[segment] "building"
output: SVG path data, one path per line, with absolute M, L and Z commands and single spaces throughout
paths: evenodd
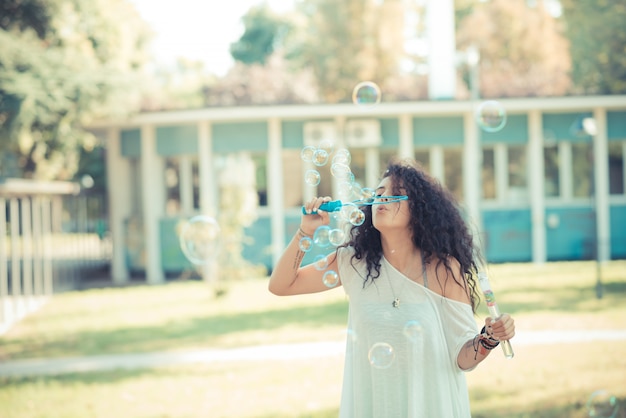
M 213 108 L 138 114 L 122 123 L 94 126 L 106 137 L 113 257 L 112 275 L 115 282 L 125 282 L 132 270 L 144 270 L 148 282 L 159 283 L 171 272 L 181 271 L 187 262 L 180 251 L 174 225 L 181 219 L 200 213 L 216 213 L 216 172 L 220 159 L 231 153 L 248 152 L 256 163 L 260 207 L 258 220 L 246 231 L 254 240 L 245 250 L 246 258 L 271 267 L 298 226 L 302 201 L 313 195 L 336 195 L 334 182 L 323 182 L 317 188 L 304 184 L 304 173 L 309 167 L 299 158 L 303 146 L 334 138 L 338 147 L 348 147 L 352 156 L 351 169 L 360 184 L 374 186 L 390 156 L 414 157 L 456 194 L 480 234 L 486 256 L 489 262 L 514 262 L 593 259 L 606 260 L 626 257 L 626 96 L 590 96 L 580 97 L 505 99 L 500 101 L 508 113 L 505 128 L 493 133 L 479 129 L 474 116 L 477 101 L 435 101 L 388 103 L 365 107 L 348 104 Z M 595 123 L 593 131 L 583 129 L 583 122 L 590 119 Z M 328 176 L 328 168 L 322 167 L 322 177 Z

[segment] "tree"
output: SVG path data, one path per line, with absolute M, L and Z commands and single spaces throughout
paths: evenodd
M 566 28 L 566 34 L 570 41 L 573 65 L 572 72 L 575 93 L 594 94 L 626 94 L 626 5 L 625 1 L 605 0 L 561 0 L 563 11 L 563 18 Z
M 77 0 L 31 1 L 25 2 L 13 1 L 3 2 L 0 8 L 4 13 L 0 21 L 0 153 L 13 155 L 18 162 L 18 169 L 24 177 L 47 179 L 71 179 L 77 167 L 80 147 L 87 142 L 93 142 L 93 136 L 83 128 L 95 118 L 122 116 L 135 109 L 140 93 L 137 87 L 141 68 L 146 60 L 145 45 L 148 39 L 148 32 L 133 7 L 124 0 L 99 0 L 87 2 Z
M 558 21 L 548 13 L 541 2 L 535 7 L 529 7 L 524 0 L 495 0 L 474 5 L 470 12 L 459 24 L 457 35 L 457 49 L 463 50 L 473 45 L 478 48 L 480 55 L 479 69 L 480 73 L 480 92 L 483 97 L 548 96 L 564 95 L 569 91 L 571 84 L 569 74 L 571 63 L 569 52 L 569 44 L 561 32 Z
M 403 50 L 403 41 L 402 2 L 398 0 L 388 0 L 381 3 L 370 0 L 311 0 L 300 4 L 304 23 L 298 26 L 299 32 L 293 35 L 288 44 L 287 57 L 300 68 L 310 68 L 313 73 L 321 95 L 326 102 L 344 102 L 350 99 L 353 87 L 359 82 L 367 80 L 377 82 L 382 88 L 386 79 L 398 70 L 400 56 Z
M 242 19 L 245 29 L 244 33 L 238 41 L 231 44 L 230 52 L 234 60 L 247 64 L 265 64 L 269 56 L 271 56 L 282 41 L 284 37 L 291 27 L 286 20 L 277 17 L 272 14 L 266 5 L 257 7 L 253 7 Z

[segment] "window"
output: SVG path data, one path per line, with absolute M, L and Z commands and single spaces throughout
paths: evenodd
M 594 191 L 593 164 L 593 151 L 591 143 L 572 143 L 572 163 L 573 197 L 591 197 Z
M 462 201 L 463 197 L 463 175 L 462 152 L 461 148 L 448 148 L 444 150 L 444 173 L 445 185 L 452 193 L 458 201 Z
M 559 169 L 558 148 L 557 144 L 552 146 L 548 146 L 544 148 L 544 192 L 546 197 L 558 197 L 559 195 L 560 182 Z
M 608 151 L 608 156 L 609 160 L 608 164 L 609 168 L 609 191 L 611 195 L 616 195 L 625 194 L 625 189 L 626 173 L 624 163 L 626 146 L 626 142 L 609 142 Z
M 415 159 L 423 168 L 426 172 L 430 172 L 430 153 L 428 149 L 423 149 L 425 150 L 416 150 L 415 153 Z
M 482 197 L 485 199 L 496 199 L 496 184 L 495 177 L 496 179 L 495 168 L 495 158 L 494 149 L 487 148 L 483 150 L 483 154 L 482 173 L 481 177 L 482 181 Z
M 166 195 L 165 214 L 168 216 L 174 216 L 180 213 L 181 205 L 180 187 L 179 164 L 178 158 L 174 157 L 170 157 L 165 160 L 165 168 L 164 173 L 165 177 L 164 182 L 166 190 Z
M 509 146 L 507 150 L 508 170 L 508 187 L 507 200 L 512 201 L 527 200 L 528 196 L 527 173 L 528 162 L 527 161 L 527 149 L 525 145 L 520 145 L 516 146 Z
M 255 168 L 255 177 L 258 199 L 259 206 L 267 206 L 267 157 L 265 153 L 255 153 L 251 155 Z

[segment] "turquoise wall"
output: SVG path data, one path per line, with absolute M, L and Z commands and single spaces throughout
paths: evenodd
M 464 123 L 462 117 L 432 117 L 428 118 L 413 118 L 413 141 L 416 146 L 432 145 L 441 145 L 445 146 L 456 145 L 462 145 L 464 140 Z
M 529 209 L 521 209 L 519 210 L 484 210 L 482 214 L 485 236 L 484 250 L 486 258 L 490 262 L 524 262 L 532 260 L 531 214 Z
M 596 221 L 595 214 L 592 208 L 548 208 L 546 211 L 546 220 L 553 216 L 557 216 L 559 220 L 558 226 L 554 227 L 548 226 L 546 231 L 547 249 L 547 261 L 570 260 L 586 260 L 595 258 L 595 241 Z
M 611 257 L 614 259 L 621 259 L 626 258 L 626 205 L 614 205 L 610 207 L 610 222 L 611 244 Z

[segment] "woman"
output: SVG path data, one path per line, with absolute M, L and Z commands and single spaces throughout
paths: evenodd
M 349 298 L 349 337 L 347 342 L 340 416 L 348 418 L 415 417 L 470 417 L 469 397 L 464 374 L 485 359 L 500 341 L 514 337 L 515 328 L 513 319 L 506 313 L 496 320 L 486 317 L 484 329 L 479 334 L 474 316 L 479 300 L 476 279 L 477 267 L 472 238 L 452 196 L 413 162 L 391 161 L 376 191 L 377 204 L 363 207 L 366 216 L 363 225 L 352 227 L 348 243 L 329 256 L 329 269 L 338 272 L 340 282 Z M 300 228 L 275 267 L 269 282 L 269 290 L 276 295 L 296 295 L 323 291 L 330 289 L 322 280 L 323 272 L 311 265 L 300 267 L 304 254 L 299 247 L 299 240 L 304 236 L 311 236 L 318 227 L 330 223 L 329 214 L 318 209 L 329 197 L 313 199 L 304 206 L 308 215 L 303 215 Z M 387 196 L 408 196 L 405 200 L 391 200 Z

